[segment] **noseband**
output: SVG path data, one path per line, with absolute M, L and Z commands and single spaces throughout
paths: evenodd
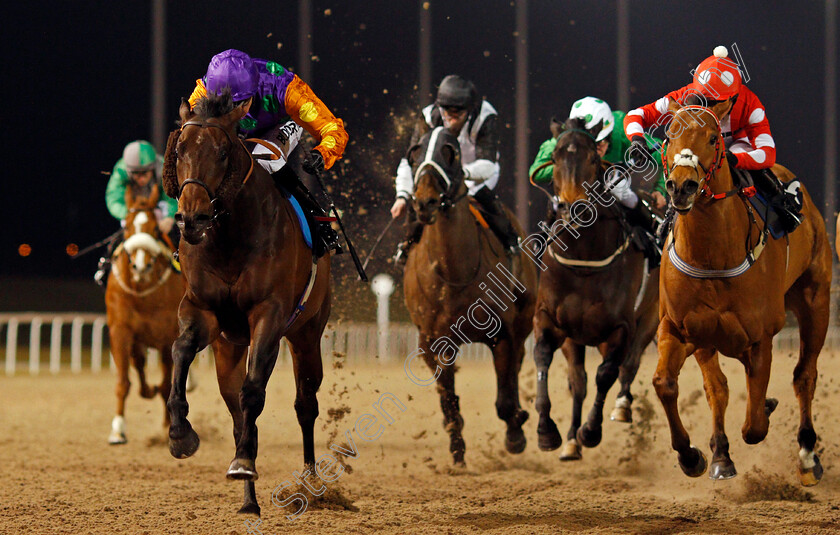
M 224 212 L 219 209 L 218 198 L 210 189 L 205 182 L 197 178 L 187 178 L 181 183 L 178 193 L 178 199 L 179 201 L 186 186 L 192 184 L 199 186 L 204 189 L 210 199 L 210 203 L 214 214 L 211 222 L 216 220 Z M 183 124 L 180 129 L 181 131 L 188 126 L 196 126 L 200 128 L 218 128 L 224 133 L 230 144 L 231 148 L 235 147 L 236 145 L 230 135 L 224 127 L 218 124 L 192 120 Z M 249 156 L 250 162 L 250 167 L 242 183 L 245 184 L 251 176 L 253 170 L 254 162 L 249 151 L 240 138 L 236 137 L 239 143 Z
M 466 196 L 468 192 L 458 195 L 453 196 L 455 187 L 460 184 L 453 184 L 445 170 L 433 159 L 438 136 L 445 127 L 439 126 L 433 130 L 428 143 L 424 159 L 418 166 L 414 174 L 414 180 L 415 190 L 423 172 L 426 168 L 430 168 L 436 172 L 438 185 L 444 190 L 439 195 L 439 204 L 433 208 L 432 212 L 439 210 L 446 211 Z

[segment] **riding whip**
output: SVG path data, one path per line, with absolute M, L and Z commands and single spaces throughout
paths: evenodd
M 115 239 L 124 232 L 122 228 L 121 228 L 116 232 L 102 240 L 86 247 L 81 250 L 75 255 L 71 258 L 75 259 L 86 254 L 103 246 L 109 243 Z
M 376 249 L 388 231 L 395 220 L 392 218 L 380 234 L 371 249 L 368 253 L 363 264 L 362 265 L 362 269 L 365 269 L 373 253 Z

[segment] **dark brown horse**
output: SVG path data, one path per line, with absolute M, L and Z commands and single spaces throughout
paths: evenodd
M 171 454 L 177 458 L 190 457 L 199 446 L 198 436 L 187 420 L 188 408 L 184 389 L 188 368 L 197 351 L 214 342 L 216 368 L 221 394 L 232 416 L 236 451 L 226 477 L 245 481 L 245 500 L 240 512 L 260 514 L 255 494 L 257 443 L 257 419 L 265 405 L 266 386 L 277 360 L 281 338 L 286 337 L 292 353 L 296 383 L 295 408 L 303 437 L 304 463 L 311 468 L 315 464 L 313 430 L 318 413 L 317 393 L 323 377 L 320 340 L 330 312 L 330 258 L 327 254 L 315 263 L 290 201 L 282 195 L 267 172 L 253 161 L 249 152 L 236 135 L 237 123 L 244 115 L 242 107 L 234 107 L 229 95 L 203 99 L 192 112 L 186 102 L 180 108 L 181 128 L 169 136 L 163 181 L 168 194 L 178 199 L 179 207 L 176 219 L 182 234 L 180 259 L 188 287 L 179 309 L 180 334 L 173 347 L 174 379 L 168 406 L 172 421 L 169 433 Z
M 109 438 L 109 444 L 126 444 L 124 408 L 130 385 L 128 374 L 131 362 L 139 375 L 141 397 L 153 399 L 159 392 L 165 404 L 169 396 L 172 379 L 172 345 L 178 334 L 177 309 L 185 289 L 184 277 L 172 268 L 172 250 L 159 230 L 154 210 L 159 198 L 158 185 L 153 185 L 150 197 L 136 196 L 132 187 L 126 189 L 127 213 L 124 232 L 125 240 L 114 252 L 105 297 L 111 350 L 117 371 L 117 408 Z M 151 386 L 146 382 L 145 367 L 147 347 L 158 350 L 163 374 L 160 385 Z M 164 425 L 169 426 L 169 415 L 165 410 Z
M 744 196 L 751 192 L 736 187 L 722 146 L 719 118 L 729 105 L 729 100 L 709 108 L 673 105 L 666 157 L 670 172 L 666 183 L 673 205 L 679 214 L 662 263 L 660 285 L 659 360 L 653 383 L 667 415 L 673 447 L 678 453 L 680 466 L 687 475 L 695 477 L 705 472 L 708 463 L 702 452 L 692 445 L 678 413 L 678 375 L 686 359 L 693 353 L 702 371 L 707 399 L 711 408 L 714 428 L 710 443 L 713 454 L 710 476 L 714 479 L 724 479 L 736 476 L 724 427 L 725 411 L 728 401 L 728 386 L 718 362 L 718 352 L 740 361 L 745 367 L 748 397 L 746 419 L 741 431 L 744 441 L 752 445 L 765 439 L 776 400 L 766 398 L 772 358 L 772 338 L 785 325 L 785 309 L 791 309 L 799 321 L 800 355 L 793 376 L 794 391 L 799 402 L 800 422 L 798 434 L 800 479 L 803 485 L 815 485 L 824 471 L 814 451 L 817 436 L 813 427 L 811 408 L 817 377 L 817 359 L 824 342 L 829 320 L 829 291 L 831 279 L 831 251 L 826 234 L 824 220 L 803 187 L 802 224 L 785 239 L 772 239 L 757 221 Z M 789 171 L 777 163 L 772 170 L 783 180 L 793 178 Z
M 498 415 L 507 425 L 505 445 L 510 453 L 521 453 L 527 444 L 521 428 L 529 414 L 520 407 L 518 377 L 524 353 L 524 343 L 531 330 L 530 319 L 533 314 L 536 267 L 521 253 L 511 262 L 506 256 L 498 239 L 487 229 L 478 224 L 470 210 L 460 159 L 459 140 L 441 126 L 426 134 L 417 146 L 410 148 L 408 157 L 415 174 L 415 193 L 412 203 L 420 221 L 426 225 L 421 240 L 410 252 L 404 274 L 405 299 L 412 320 L 419 330 L 420 345 L 425 361 L 433 372 L 444 418 L 444 427 L 450 436 L 450 448 L 455 464 L 464 465 L 465 444 L 461 433 L 463 422 L 454 385 L 455 361 L 459 344 L 471 342 L 484 343 L 492 349 L 497 380 L 496 410 Z
M 568 363 L 568 381 L 573 400 L 571 424 L 561 456 L 562 461 L 581 459 L 581 446 L 594 447 L 600 443 L 602 436 L 603 407 L 607 393 L 618 378 L 621 385 L 612 419 L 631 422 L 631 385 L 638 370 L 641 354 L 652 339 L 657 325 L 658 268 L 648 272 L 643 254 L 631 245 L 632 240 L 621 210 L 605 185 L 606 166 L 597 155 L 595 138 L 600 127 L 591 132 L 584 130 L 583 120 L 574 118 L 553 126 L 555 136 L 560 136 L 552 155 L 553 169 L 553 190 L 558 207 L 542 260 L 544 270 L 540 278 L 535 315 L 533 319 L 536 342 L 534 352 L 538 378 L 536 405 L 540 418 L 538 428 L 540 450 L 551 451 L 561 446 L 562 438 L 550 414 L 551 407 L 547 379 L 554 352 L 561 346 Z M 603 358 L 595 378 L 597 390 L 594 403 L 586 422 L 581 426 L 581 411 L 587 388 L 587 378 L 584 366 L 585 346 L 597 346 Z

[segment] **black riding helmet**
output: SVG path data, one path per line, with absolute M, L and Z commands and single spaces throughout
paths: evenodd
M 478 92 L 474 84 L 458 75 L 447 75 L 441 82 L 437 92 L 436 105 L 442 107 L 457 107 L 467 109 L 471 116 L 476 113 L 479 102 Z

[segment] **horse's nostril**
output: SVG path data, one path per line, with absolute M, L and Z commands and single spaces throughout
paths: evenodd
M 209 215 L 203 214 L 199 214 L 195 216 L 194 220 L 197 225 L 205 225 L 209 223 L 211 219 Z
M 673 193 L 673 192 L 675 188 L 675 184 L 674 180 L 670 179 L 666 181 L 666 189 L 669 193 Z
M 699 183 L 693 180 L 688 180 L 683 186 L 684 192 L 688 195 L 694 194 L 699 188 Z
M 179 223 L 182 223 L 184 218 L 183 214 L 180 212 L 176 212 L 176 213 L 174 216 L 175 221 Z

